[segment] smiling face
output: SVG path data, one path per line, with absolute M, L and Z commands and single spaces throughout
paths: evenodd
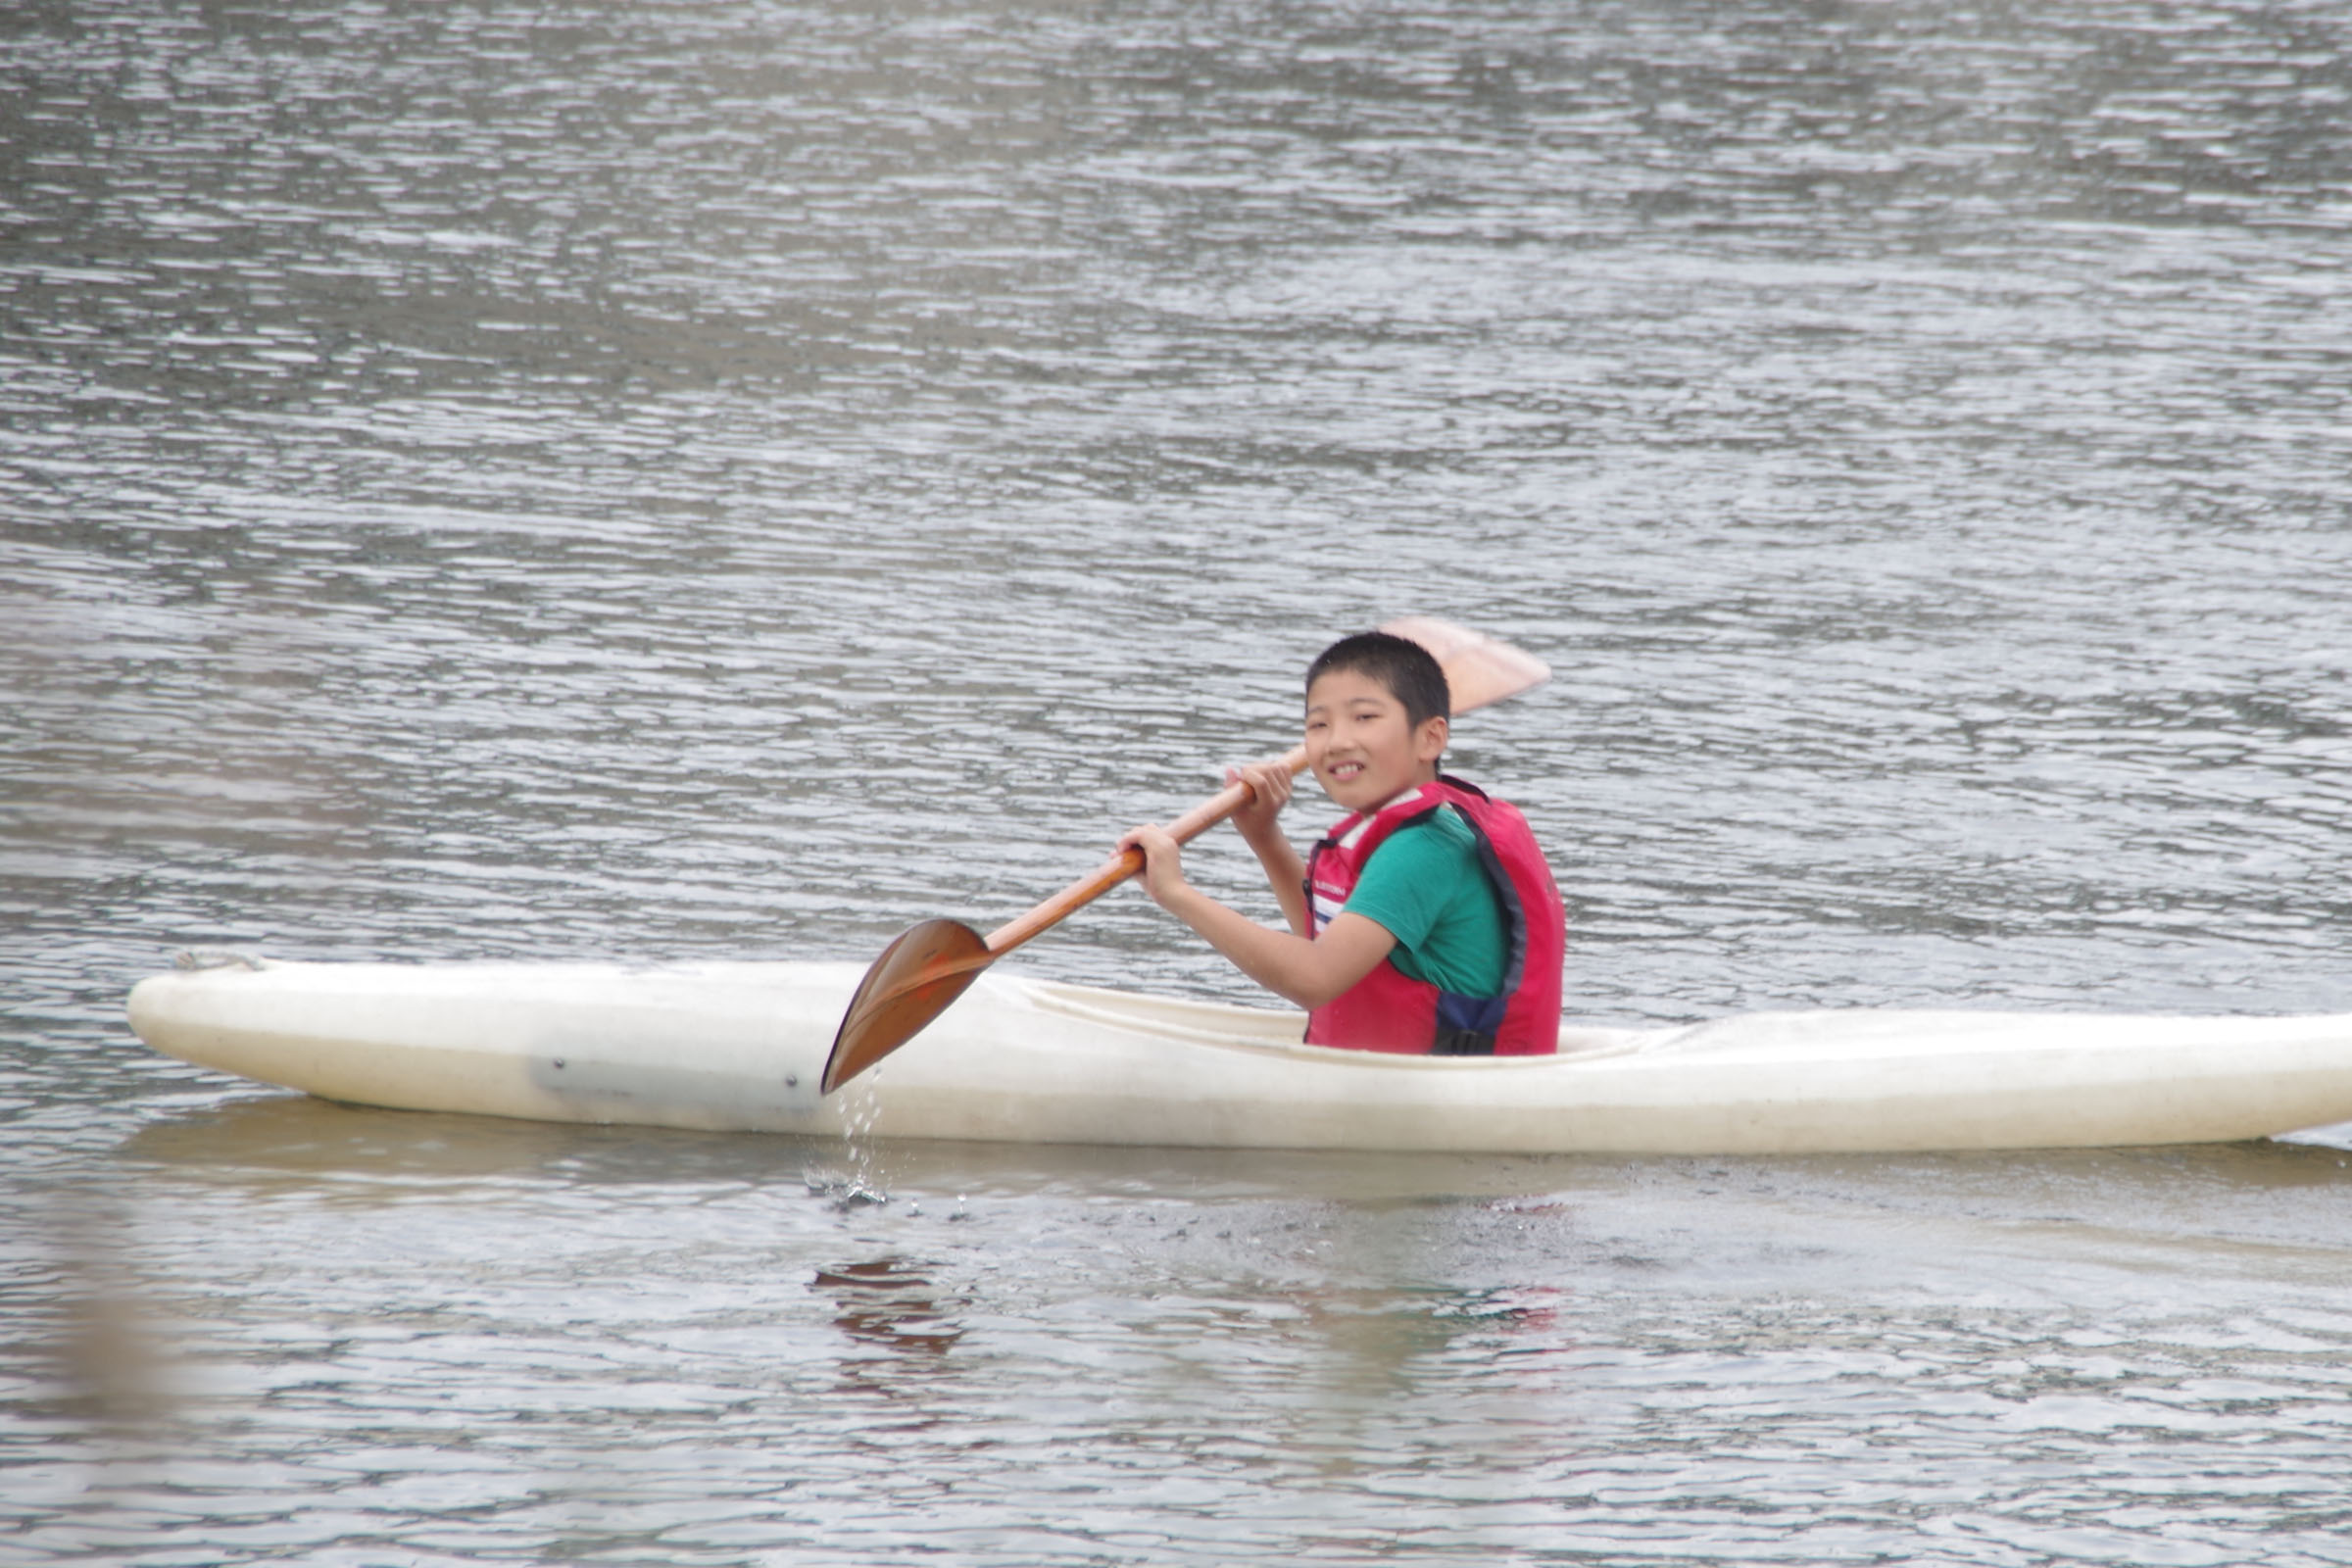
M 1307 690 L 1304 740 L 1309 765 L 1330 799 L 1353 812 L 1374 809 L 1405 791 L 1435 778 L 1447 737 L 1447 719 L 1434 716 L 1417 727 L 1410 725 L 1405 708 L 1380 680 L 1356 670 L 1333 669 L 1318 677 Z

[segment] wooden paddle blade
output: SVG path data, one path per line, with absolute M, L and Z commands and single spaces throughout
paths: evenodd
M 995 956 L 980 934 L 958 921 L 934 918 L 914 925 L 895 939 L 867 970 L 847 1009 L 820 1078 L 820 1093 L 828 1095 L 908 1041 L 963 993 Z
M 1453 622 L 1431 616 L 1405 616 L 1387 622 L 1379 629 L 1420 644 L 1439 662 L 1446 675 L 1455 715 L 1510 698 L 1548 679 L 1550 672 L 1546 662 L 1511 645 Z

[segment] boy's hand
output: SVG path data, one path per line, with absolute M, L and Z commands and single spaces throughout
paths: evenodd
M 1275 831 L 1276 818 L 1293 794 L 1294 774 L 1279 761 L 1267 760 L 1227 767 L 1226 783 L 1248 783 L 1252 797 L 1235 810 L 1232 820 L 1245 838 L 1254 841 Z
M 1180 847 L 1158 824 L 1147 824 L 1130 830 L 1117 842 L 1120 850 L 1136 849 L 1147 857 L 1142 881 L 1149 896 L 1163 907 L 1169 907 L 1169 900 L 1189 888 L 1182 871 Z

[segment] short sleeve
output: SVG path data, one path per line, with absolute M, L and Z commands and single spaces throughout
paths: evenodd
M 1345 908 L 1381 924 L 1397 942 L 1392 960 L 1405 975 L 1465 996 L 1493 996 L 1500 991 L 1506 964 L 1506 933 L 1498 901 L 1479 856 L 1475 830 L 1451 809 L 1441 809 L 1393 833 L 1368 858 Z

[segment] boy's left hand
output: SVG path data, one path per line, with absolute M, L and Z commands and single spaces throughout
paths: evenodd
M 1170 898 L 1188 887 L 1183 874 L 1180 846 L 1159 824 L 1146 824 L 1130 830 L 1117 841 L 1119 850 L 1136 849 L 1145 855 L 1146 864 L 1141 876 L 1146 891 L 1154 902 L 1166 907 Z
M 1253 843 L 1265 835 L 1278 832 L 1277 817 L 1292 796 L 1295 776 L 1282 760 L 1266 760 L 1227 767 L 1225 776 L 1227 784 L 1243 783 L 1249 785 L 1251 797 L 1233 811 L 1233 821 L 1244 837 Z

